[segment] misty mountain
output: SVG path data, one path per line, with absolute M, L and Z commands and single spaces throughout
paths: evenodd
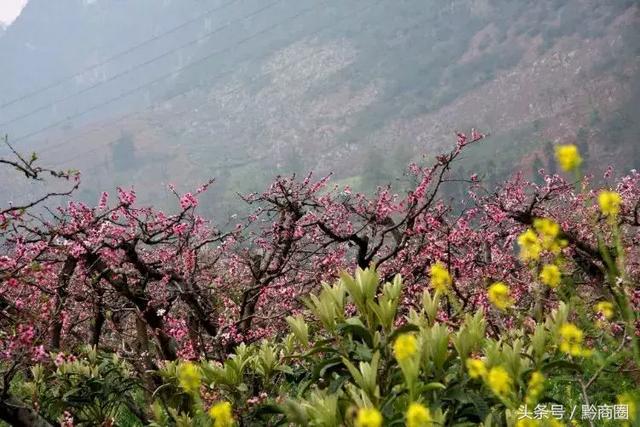
M 638 143 L 640 16 L 638 1 L 546 0 L 538 2 L 497 0 L 438 1 L 434 0 L 331 1 L 255 0 L 119 0 L 30 0 L 24 11 L 0 39 L 0 57 L 3 67 L 0 89 L 0 126 L 20 150 L 35 150 L 57 166 L 85 170 L 82 198 L 93 202 L 100 190 L 133 183 L 144 200 L 162 203 L 167 196 L 163 186 L 170 181 L 194 186 L 212 176 L 218 179 L 210 194 L 212 211 L 221 212 L 231 207 L 236 192 L 258 190 L 272 175 L 313 170 L 319 173 L 336 172 L 336 182 L 366 189 L 398 176 L 407 162 L 435 153 L 453 143 L 453 131 L 477 127 L 493 136 L 463 164 L 460 174 L 485 171 L 489 181 L 503 179 L 517 166 L 528 165 L 533 179 L 538 168 L 551 168 L 550 155 L 556 142 L 577 142 L 593 167 L 611 163 L 623 169 L 640 164 Z

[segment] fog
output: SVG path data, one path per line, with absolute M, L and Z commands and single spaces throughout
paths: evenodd
M 37 152 L 42 162 L 56 168 L 82 170 L 82 184 L 76 196 L 95 204 L 101 191 L 133 185 L 142 201 L 162 206 L 171 199 L 165 187 L 172 182 L 182 189 L 193 189 L 211 177 L 216 179 L 202 208 L 209 214 L 225 214 L 235 209 L 238 193 L 261 190 L 274 175 L 314 171 L 320 175 L 334 172 L 333 182 L 366 191 L 390 181 L 395 184 L 407 163 L 424 159 L 455 143 L 455 131 L 474 127 L 492 136 L 464 159 L 459 175 L 481 172 L 492 183 L 505 178 L 518 166 L 535 179 L 539 168 L 553 169 L 552 148 L 554 143 L 578 143 L 590 168 L 611 164 L 622 172 L 640 164 L 639 90 L 640 16 L 637 1 L 543 1 L 479 0 L 467 1 L 387 0 L 321 1 L 299 0 L 30 0 L 18 19 L 0 33 L 0 130 L 20 153 Z M 0 197 L 11 201 L 31 192 L 11 174 L 2 172 Z

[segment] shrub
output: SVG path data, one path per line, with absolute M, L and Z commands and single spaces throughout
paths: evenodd
M 627 309 L 616 304 L 613 312 L 600 308 L 599 314 L 582 316 L 570 303 L 561 302 L 539 322 L 528 323 L 522 313 L 512 312 L 504 314 L 514 319 L 514 326 L 495 336 L 487 335 L 485 313 L 481 309 L 457 322 L 448 322 L 442 310 L 445 304 L 456 304 L 451 292 L 425 290 L 420 306 L 403 310 L 400 305 L 403 285 L 400 275 L 383 285 L 374 269 L 358 269 L 353 277 L 344 273 L 333 285 L 324 284 L 320 294 L 308 297 L 305 314 L 287 318 L 291 332 L 280 339 L 270 339 L 249 346 L 241 345 L 222 365 L 202 360 L 198 365 L 198 389 L 181 386 L 192 402 L 183 412 L 156 402 L 156 424 L 171 426 L 169 414 L 189 425 L 209 425 L 207 408 L 215 402 L 229 402 L 242 425 L 294 425 L 309 426 L 380 425 L 373 414 L 379 414 L 385 425 L 532 425 L 565 425 L 548 412 L 544 420 L 519 420 L 526 408 L 532 414 L 537 405 L 561 405 L 565 408 L 594 404 L 615 404 L 617 399 L 636 398 L 634 380 L 623 371 L 630 361 L 638 361 L 628 337 L 611 333 Z M 176 389 L 181 381 L 180 369 L 170 362 L 161 372 Z M 631 420 L 638 414 L 630 413 Z
M 1 294 L 0 341 L 3 397 L 0 401 L 0 418 L 20 426 L 49 424 L 190 426 L 273 425 L 363 426 L 392 425 L 559 425 L 558 406 L 600 416 L 594 405 L 626 404 L 630 423 L 637 423 L 640 309 L 638 244 L 640 176 L 635 170 L 608 188 L 596 191 L 580 173 L 581 157 L 576 147 L 560 147 L 555 153 L 563 171 L 575 176 L 575 184 L 554 173 L 535 185 L 518 176 L 489 192 L 475 174 L 469 178 L 470 202 L 462 213 L 439 198 L 439 188 L 451 179 L 451 165 L 468 145 L 485 137 L 473 130 L 470 138 L 460 132 L 455 150 L 437 157 L 432 167 L 409 165 L 410 190 L 404 198 L 381 186 L 373 196 L 352 193 L 351 188 L 328 187 L 327 179 L 280 177 L 263 193 L 244 197 L 256 209 L 230 232 L 220 231 L 195 213 L 203 188 L 176 197 L 181 209 L 173 215 L 135 205 L 135 192 L 119 189 L 117 201 L 110 206 L 104 193 L 95 209 L 74 201 L 48 218 L 27 214 L 30 205 L 0 210 L 6 248 L 0 259 Z M 541 404 L 557 410 L 543 419 L 523 419 L 524 410 L 542 412 Z M 32 162 L 16 163 L 27 176 L 39 175 Z M 81 349 L 86 341 L 101 350 Z

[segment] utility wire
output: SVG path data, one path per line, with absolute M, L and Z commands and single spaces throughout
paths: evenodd
M 378 0 L 350 14 L 341 17 L 333 21 L 328 25 L 323 26 L 304 36 L 311 37 L 334 26 L 347 19 L 363 13 L 384 1 Z M 278 68 L 255 77 L 249 83 L 253 83 L 271 74 L 278 73 L 300 64 L 305 60 L 315 55 L 316 51 L 304 56 L 295 62 Z M 55 164 L 56 167 L 62 165 L 70 163 L 105 146 L 118 141 L 120 137 L 109 140 L 90 150 L 84 151 Z M 176 94 L 161 101 L 166 102 L 177 97 L 185 94 L 201 86 L 208 86 L 218 81 L 220 77 L 232 73 L 237 66 L 233 69 L 224 71 L 215 76 L 213 80 Z M 73 140 L 93 132 L 110 127 L 123 120 L 141 112 L 136 112 L 124 116 L 113 122 L 108 123 L 98 128 L 92 129 L 85 133 L 70 139 Z M 180 117 L 208 104 L 208 100 L 194 106 L 192 104 L 180 112 L 171 112 L 172 118 Z M 247 85 L 241 84 L 221 94 L 223 96 L 228 96 L 241 90 Z M 63 145 L 66 145 L 70 140 L 66 140 L 59 143 L 39 151 L 40 154 L 50 151 Z M 274 52 L 269 52 L 256 58 L 250 58 L 245 61 L 260 59 L 270 56 Z M 415 25 L 408 27 L 409 28 L 422 24 L 422 21 Z M 155 107 L 155 104 L 147 108 L 148 109 Z
M 276 0 L 251 13 L 242 17 L 231 21 L 195 39 L 189 41 L 179 46 L 152 58 L 142 63 L 133 66 L 121 72 L 117 73 L 105 80 L 100 81 L 78 91 L 62 97 L 54 101 L 36 108 L 28 112 L 13 118 L 0 124 L 0 129 L 8 125 L 24 119 L 58 104 L 88 92 L 94 89 L 121 77 L 169 56 L 181 50 L 198 43 L 225 29 L 238 22 L 241 22 L 275 6 L 284 0 Z
M 198 21 L 239 1 L 240 0 L 232 0 L 210 9 L 199 15 L 175 27 L 169 29 L 159 34 L 114 54 L 95 64 L 87 67 L 79 71 L 61 78 L 47 85 L 0 104 L 0 110 L 19 102 L 56 87 L 68 81 L 81 76 L 87 72 L 103 66 L 132 52 L 178 31 Z
M 88 108 L 78 113 L 21 136 L 12 140 L 14 143 L 19 142 L 65 123 L 76 118 L 81 117 L 106 105 L 111 104 L 130 95 L 166 79 L 180 72 L 201 64 L 219 54 L 226 52 L 283 24 L 298 17 L 298 16 L 317 8 L 309 8 L 285 20 L 270 26 L 256 33 L 241 40 L 236 44 L 213 52 L 201 58 L 168 72 L 153 80 L 133 88 L 105 101 Z

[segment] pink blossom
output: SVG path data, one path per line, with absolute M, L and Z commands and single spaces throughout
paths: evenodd
M 192 193 L 186 193 L 181 197 L 180 201 L 180 205 L 183 210 L 185 210 L 198 205 L 198 200 L 194 197 Z

